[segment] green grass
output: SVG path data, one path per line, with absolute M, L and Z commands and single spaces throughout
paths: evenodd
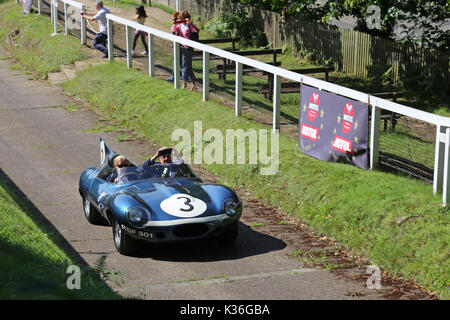
M 76 262 L 61 246 L 62 238 L 59 234 L 53 233 L 43 225 L 34 221 L 30 216 L 35 216 L 35 213 L 30 206 L 10 185 L 5 177 L 0 175 L 0 218 L 1 222 L 0 227 L 0 299 L 115 299 L 119 298 L 97 275 L 93 270 Z M 78 265 L 81 270 L 81 289 L 69 290 L 66 285 L 66 281 L 71 274 L 66 272 L 69 265 Z
M 69 64 L 75 61 L 84 59 L 84 55 L 81 51 L 82 46 L 79 40 L 74 37 L 66 36 L 61 32 L 53 37 L 49 37 L 53 30 L 49 17 L 36 15 L 22 16 L 22 10 L 12 2 L 7 2 L 0 5 L 0 39 L 15 39 L 8 47 L 8 48 L 24 69 L 43 74 L 59 70 L 60 65 Z M 3 46 L 6 41 L 2 41 Z M 33 51 L 33 55 L 29 54 Z
M 449 229 L 448 210 L 441 207 L 439 197 L 434 197 L 430 185 L 406 178 L 381 172 L 364 171 L 352 166 L 336 163 L 326 163 L 307 156 L 299 151 L 296 140 L 280 134 L 280 170 L 275 176 L 261 176 L 256 165 L 203 165 L 210 171 L 220 178 L 221 182 L 231 186 L 246 188 L 260 199 L 277 207 L 287 214 L 301 218 L 315 230 L 363 255 L 388 271 L 413 279 L 443 297 L 448 298 L 449 270 L 448 257 Z M 75 79 L 63 85 L 67 93 L 83 99 L 98 110 L 116 126 L 134 130 L 140 135 L 160 145 L 175 145 L 170 139 L 172 131 L 177 128 L 184 128 L 193 133 L 193 121 L 201 120 L 203 129 L 217 128 L 225 135 L 225 129 L 266 129 L 269 128 L 253 122 L 244 115 L 240 118 L 234 117 L 234 110 L 223 106 L 213 101 L 201 102 L 201 94 L 182 90 L 174 90 L 172 84 L 148 76 L 136 70 L 128 70 L 123 64 L 115 62 L 85 70 Z M 396 222 L 400 217 L 419 216 L 402 224 Z

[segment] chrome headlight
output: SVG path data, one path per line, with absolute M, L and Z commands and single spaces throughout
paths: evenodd
M 139 227 L 144 225 L 149 219 L 150 216 L 148 210 L 142 207 L 132 207 L 128 209 L 126 213 L 129 221 L 132 225 L 137 226 Z
M 232 199 L 229 199 L 224 202 L 224 212 L 228 215 L 233 215 L 239 212 L 242 208 L 242 206 L 241 201 Z

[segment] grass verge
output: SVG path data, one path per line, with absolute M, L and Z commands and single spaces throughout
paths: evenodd
M 6 44 L 11 52 L 24 68 L 40 74 L 45 74 L 50 72 L 59 71 L 60 65 L 70 64 L 76 61 L 86 59 L 81 50 L 82 46 L 79 40 L 73 37 L 66 36 L 61 32 L 51 38 L 53 27 L 48 17 L 36 15 L 22 16 L 22 10 L 13 2 L 1 3 L 0 18 L 0 39 L 3 39 L 2 44 Z M 29 52 L 33 52 L 32 56 Z
M 449 281 L 448 247 L 449 237 L 448 210 L 440 207 L 440 197 L 433 197 L 430 185 L 409 179 L 381 172 L 364 171 L 352 166 L 336 163 L 325 163 L 307 156 L 299 151 L 296 141 L 280 134 L 280 166 L 277 175 L 265 176 L 259 174 L 260 165 L 244 165 L 204 164 L 206 168 L 220 178 L 221 182 L 234 187 L 244 187 L 264 201 L 279 207 L 282 211 L 305 221 L 315 230 L 338 241 L 354 251 L 363 255 L 388 271 L 414 280 L 445 298 L 449 297 L 448 287 Z M 172 84 L 148 76 L 136 70 L 128 70 L 124 64 L 112 62 L 106 65 L 97 66 L 80 73 L 77 78 L 63 85 L 67 93 L 85 100 L 108 118 L 116 126 L 134 130 L 142 136 L 160 145 L 174 145 L 170 134 L 177 128 L 188 129 L 193 137 L 194 121 L 202 121 L 203 132 L 209 128 L 216 128 L 226 136 L 225 129 L 269 129 L 264 126 L 253 122 L 244 115 L 240 118 L 234 117 L 234 111 L 213 101 L 201 102 L 201 94 L 173 89 Z
M 11 181 L 0 171 L 0 218 L 1 222 L 0 227 L 0 299 L 117 299 L 121 297 L 115 293 L 100 279 L 100 275 L 88 267 L 82 266 L 61 247 L 62 239 L 60 235 L 49 230 L 43 225 L 34 221 L 29 216 L 35 216 L 33 209 L 11 186 Z M 69 290 L 66 284 L 69 278 L 73 273 L 66 273 L 70 265 L 78 265 L 80 269 L 80 289 Z

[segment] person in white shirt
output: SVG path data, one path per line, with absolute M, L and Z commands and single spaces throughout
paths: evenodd
M 96 35 L 93 42 L 94 47 L 102 52 L 103 52 L 103 58 L 108 58 L 108 51 L 106 46 L 107 34 L 107 23 L 106 14 L 111 12 L 108 9 L 103 7 L 103 1 L 96 1 L 96 7 L 97 13 L 93 14 L 83 13 L 83 16 L 87 19 L 91 21 L 97 20 L 99 27 L 100 31 Z

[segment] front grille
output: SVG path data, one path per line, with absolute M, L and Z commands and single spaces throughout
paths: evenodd
M 173 232 L 175 236 L 180 237 L 196 237 L 200 236 L 204 234 L 208 231 L 208 226 L 204 224 L 188 224 L 184 225 L 181 225 L 174 228 Z

